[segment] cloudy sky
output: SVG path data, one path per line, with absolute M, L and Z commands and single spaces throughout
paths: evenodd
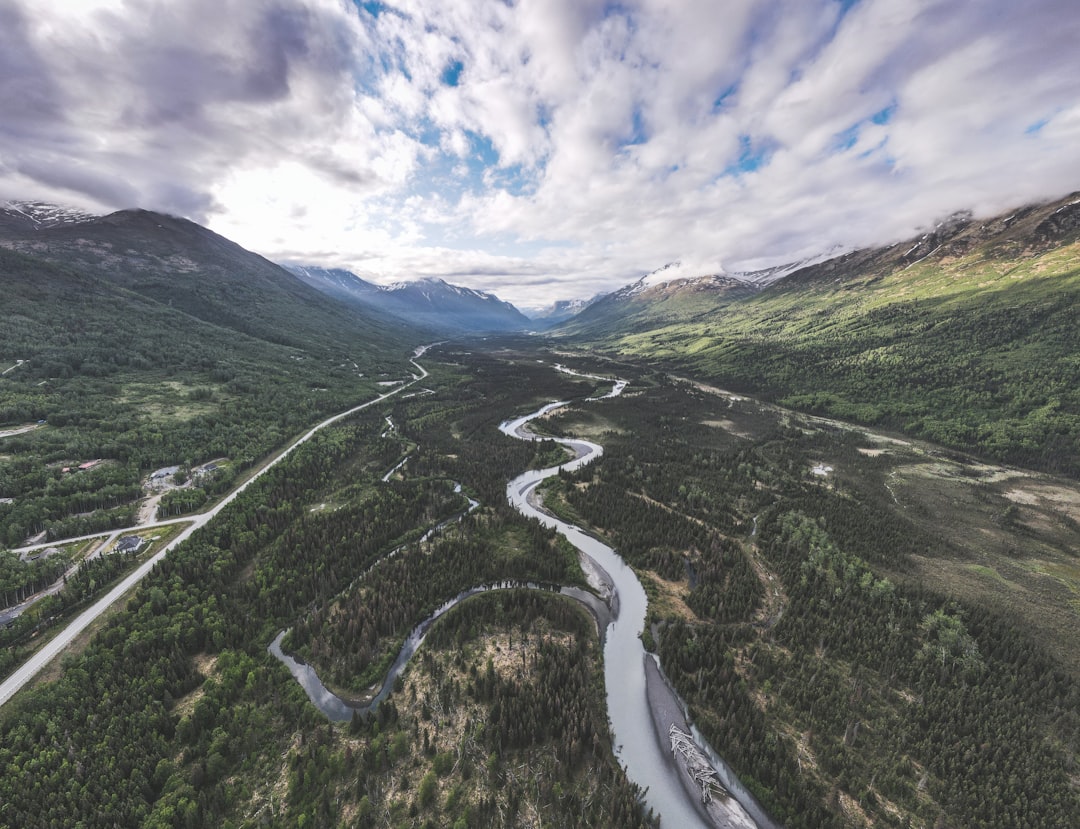
M 962 208 L 985 214 L 1080 189 L 1080 6 L 1073 0 L 415 0 L 355 3 L 338 0 L 0 0 L 0 198 L 38 198 L 103 210 L 139 206 L 187 216 L 273 259 L 346 267 L 381 282 L 428 275 L 487 290 L 527 307 L 613 289 L 673 260 L 702 273 L 775 264 L 841 246 L 893 241 Z

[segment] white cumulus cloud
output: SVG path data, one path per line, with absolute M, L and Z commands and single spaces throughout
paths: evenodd
M 958 209 L 987 213 L 1080 188 L 1080 9 L 1070 0 L 952 2 L 948 0 L 649 0 L 574 0 L 346 2 L 342 0 L 86 0 L 45 4 L 7 0 L 0 16 L 0 196 L 45 198 L 102 209 L 138 206 L 189 216 L 272 258 L 351 267 L 381 281 L 436 275 L 528 305 L 612 289 L 673 260 L 714 269 L 784 261 L 833 248 L 891 241 Z

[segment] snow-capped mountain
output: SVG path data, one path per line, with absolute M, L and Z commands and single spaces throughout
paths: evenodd
M 759 287 L 749 282 L 722 273 L 699 276 L 676 276 L 671 270 L 672 279 L 659 279 L 646 277 L 598 299 L 578 314 L 560 325 L 559 330 L 566 333 L 595 332 L 612 332 L 618 330 L 634 330 L 637 325 L 646 325 L 657 313 L 678 319 L 687 313 L 700 313 L 707 309 L 712 310 L 759 292 Z
M 760 269 L 738 271 L 731 274 L 734 278 L 762 287 L 769 285 L 802 269 L 836 258 L 848 252 L 848 250 L 839 246 L 835 246 L 822 253 L 791 262 Z
M 287 264 L 286 268 L 303 281 L 323 292 L 346 302 L 380 310 L 433 329 L 456 332 L 487 332 L 523 330 L 531 327 L 530 321 L 514 306 L 489 293 L 451 284 L 439 278 L 427 278 L 379 286 L 345 270 Z
M 698 278 L 705 276 L 722 276 L 727 274 L 720 262 L 694 265 L 680 260 L 675 260 L 651 272 L 643 277 L 635 284 L 640 292 L 650 287 L 675 281 Z
M 755 284 L 752 280 L 741 278 L 742 274 L 728 274 L 721 268 L 718 272 L 708 273 L 695 272 L 676 261 L 648 274 L 637 281 L 621 288 L 600 299 L 621 301 L 645 294 L 659 296 L 682 290 L 717 290 L 750 286 Z
M 9 201 L 0 203 L 0 234 L 10 235 L 12 233 L 19 235 L 28 231 L 40 230 L 59 226 L 80 224 L 100 217 L 77 208 L 35 201 Z
M 804 268 L 838 257 L 847 251 L 839 247 L 833 247 L 823 253 L 794 261 L 752 270 L 727 270 L 721 263 L 695 265 L 677 260 L 667 264 L 651 272 L 636 282 L 618 290 L 626 295 L 643 292 L 652 287 L 674 282 L 689 282 L 697 280 L 709 280 L 715 286 L 729 286 L 731 280 L 747 283 L 759 287 L 764 287 Z
M 600 331 L 616 330 L 621 326 L 633 327 L 656 315 L 678 318 L 687 313 L 701 313 L 718 309 L 733 301 L 738 301 L 756 293 L 796 273 L 843 258 L 850 251 L 837 247 L 833 247 L 821 254 L 786 263 L 760 269 L 727 271 L 719 262 L 694 265 L 677 259 L 610 293 L 594 299 L 576 315 L 566 318 L 560 325 L 567 331 L 595 330 Z
M 535 312 L 530 314 L 532 320 L 544 327 L 554 326 L 571 318 L 579 313 L 604 296 L 603 294 L 599 294 L 589 299 L 560 300 Z
M 425 278 L 413 281 L 395 283 L 386 289 L 386 294 L 401 306 L 409 310 L 410 318 L 418 321 L 424 317 L 434 323 L 478 331 L 522 330 L 530 326 L 529 320 L 517 308 L 490 293 L 451 284 L 439 278 Z
M 330 269 L 308 266 L 291 265 L 287 264 L 284 268 L 302 281 L 322 292 L 341 300 L 364 301 L 368 298 L 381 293 L 383 289 L 379 286 L 363 279 L 350 271 L 343 269 Z
M 628 331 L 640 332 L 718 315 L 724 308 L 759 294 L 767 296 L 786 291 L 794 295 L 806 287 L 849 283 L 857 291 L 863 282 L 903 272 L 923 261 L 951 261 L 980 249 L 1009 261 L 1042 253 L 1067 241 L 1072 243 L 1080 232 L 1080 194 L 1075 193 L 1053 202 L 1023 207 L 999 217 L 976 219 L 969 213 L 958 213 L 934 223 L 914 238 L 884 246 L 855 250 L 833 247 L 818 255 L 771 267 L 725 272 L 721 265 L 709 274 L 706 266 L 691 266 L 675 261 L 601 298 L 575 317 L 560 325 L 560 332 L 572 335 L 615 336 Z

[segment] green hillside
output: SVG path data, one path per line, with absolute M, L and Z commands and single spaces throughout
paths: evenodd
M 130 524 L 142 477 L 157 467 L 194 465 L 222 457 L 230 462 L 218 476 L 217 487 L 315 421 L 379 393 L 377 383 L 407 377 L 412 370 L 405 359 L 422 335 L 347 309 L 303 285 L 275 265 L 190 222 L 143 212 L 125 212 L 89 222 L 37 231 L 5 227 L 0 262 L 0 424 L 0 512 L 0 544 L 14 546 L 43 531 L 51 538 Z M 62 469 L 101 459 L 97 468 L 71 475 Z
M 758 292 L 703 291 L 692 284 L 664 286 L 618 302 L 595 306 L 562 330 L 563 337 L 594 349 L 638 357 L 805 410 L 901 431 L 998 460 L 1080 476 L 1080 274 L 1077 206 L 1064 201 L 985 223 L 964 220 L 921 240 L 848 255 L 798 272 Z
M 111 285 L 126 288 L 203 321 L 273 342 L 306 348 L 341 341 L 343 345 L 370 351 L 372 345 L 391 335 L 395 328 L 380 322 L 376 315 L 350 311 L 300 282 L 277 265 L 190 221 L 143 210 L 125 210 L 92 220 L 22 233 L 0 227 L 0 236 L 9 248 L 104 279 Z

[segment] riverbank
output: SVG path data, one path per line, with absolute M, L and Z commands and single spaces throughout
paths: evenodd
M 346 698 L 335 693 L 323 683 L 314 667 L 302 660 L 284 652 L 280 644 L 289 631 L 282 630 L 269 645 L 267 651 L 285 665 L 306 693 L 310 701 L 330 720 L 336 722 L 348 722 L 357 714 L 365 716 L 374 712 L 378 706 L 390 693 L 395 683 L 438 619 L 463 601 L 480 594 L 503 590 L 539 590 L 568 597 L 582 605 L 594 619 L 602 648 L 613 617 L 606 603 L 592 593 L 577 587 L 556 587 L 527 582 L 509 582 L 480 586 L 464 591 L 438 608 L 435 612 L 416 626 L 410 633 L 377 691 L 364 699 Z
M 701 762 L 707 763 L 712 774 L 702 773 L 699 762 L 695 770 L 691 761 L 673 745 L 675 741 L 691 735 L 691 727 L 686 718 L 681 701 L 662 673 L 653 655 L 647 653 L 644 658 L 647 698 L 657 737 L 662 749 L 669 752 L 670 761 L 691 800 L 695 803 L 701 816 L 717 829 L 759 829 L 758 824 L 722 784 L 718 772 L 712 768 L 712 760 L 699 751 Z M 703 792 L 708 792 L 707 800 L 703 800 Z
M 619 617 L 619 597 L 612 577 L 596 560 L 584 551 L 579 549 L 579 564 L 590 588 L 593 589 L 606 606 L 606 621 L 600 632 L 601 645 L 604 641 L 607 623 Z M 539 486 L 534 486 L 525 493 L 526 503 L 536 511 L 551 514 L 544 506 L 543 494 Z M 594 615 L 600 623 L 599 615 L 594 610 Z M 578 458 L 585 456 L 580 454 Z

